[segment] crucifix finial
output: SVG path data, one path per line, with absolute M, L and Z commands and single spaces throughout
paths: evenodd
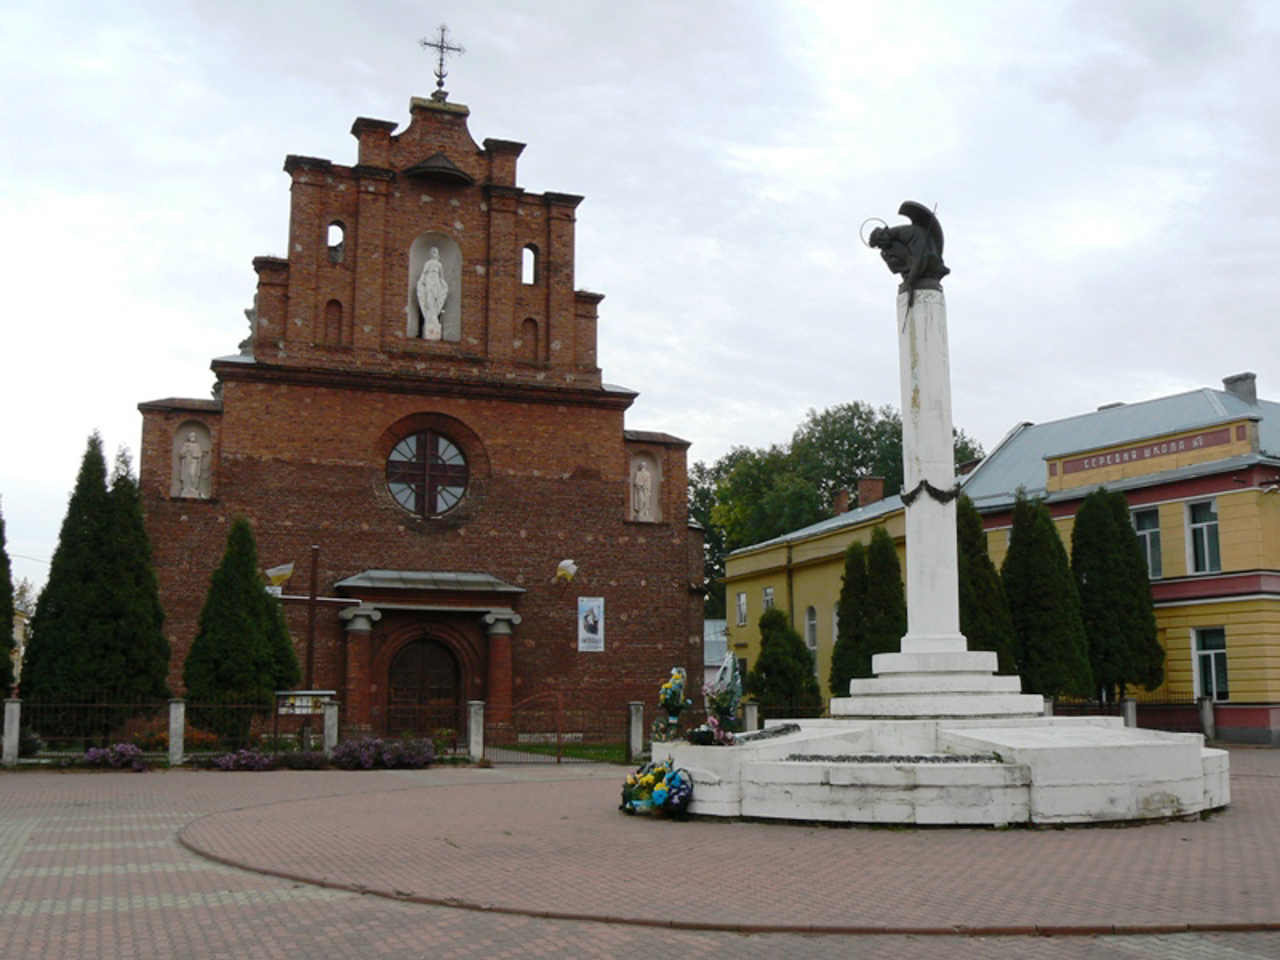
M 437 53 L 437 66 L 435 71 L 437 89 L 432 95 L 432 99 L 443 102 L 447 99 L 447 92 L 444 88 L 444 79 L 447 75 L 445 68 L 445 59 L 448 54 L 465 54 L 465 49 L 460 45 L 448 43 L 448 26 L 441 24 L 438 29 L 438 36 L 433 40 L 424 37 L 419 42 L 424 49 L 434 49 Z

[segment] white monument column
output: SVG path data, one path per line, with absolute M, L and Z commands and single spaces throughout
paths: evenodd
M 906 545 L 908 630 L 901 643 L 902 653 L 965 652 L 967 644 L 959 628 L 954 454 L 945 296 L 941 289 L 917 289 L 914 293 L 900 292 L 897 299 L 904 470 L 903 499 L 912 501 L 906 510 Z
M 899 210 L 912 224 L 878 229 L 870 235 L 869 245 L 878 249 L 890 270 L 903 278 L 896 301 L 903 431 L 907 628 L 898 652 L 877 654 L 872 659 L 873 678 L 851 680 L 848 697 L 831 700 L 832 717 L 915 717 L 1037 716 L 1043 710 L 1040 696 L 1021 695 L 1018 677 L 994 675 L 998 665 L 994 651 L 970 651 L 960 628 L 956 511 L 957 485 L 955 471 L 946 305 L 940 281 L 950 272 L 942 262 L 943 240 L 941 226 L 931 210 L 908 200 Z

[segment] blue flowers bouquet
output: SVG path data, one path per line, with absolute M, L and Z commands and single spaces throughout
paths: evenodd
M 670 760 L 649 762 L 628 776 L 623 787 L 620 809 L 629 814 L 640 812 L 652 812 L 680 818 L 686 813 L 692 798 L 693 788 L 692 778 L 686 770 L 673 768 Z

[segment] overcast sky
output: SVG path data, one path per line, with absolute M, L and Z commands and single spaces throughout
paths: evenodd
M 1274 334 L 1280 274 L 1280 3 L 1166 0 L 895 2 L 507 0 L 233 0 L 88 3 L 0 1 L 0 272 L 4 339 L 0 397 L 0 492 L 15 575 L 43 581 L 88 434 L 99 429 L 109 452 L 140 446 L 140 400 L 209 396 L 211 358 L 235 352 L 255 286 L 252 257 L 285 254 L 290 183 L 281 165 L 289 153 L 355 163 L 355 117 L 407 122 L 409 97 L 434 90 L 433 61 L 416 44 L 443 22 L 467 52 L 449 63 L 449 99 L 469 106 L 472 137 L 523 141 L 518 182 L 529 191 L 579 193 L 576 286 L 603 293 L 599 354 L 606 380 L 641 391 L 627 426 L 673 433 L 692 441 L 690 460 L 714 461 L 732 446 L 785 442 L 807 411 L 851 400 L 898 405 L 893 277 L 858 237 L 868 216 L 895 223 L 903 199 L 935 205 L 945 230 L 955 423 L 990 450 L 1011 427 L 1210 385 L 1240 370 L 1256 371 L 1262 396 L 1280 399 L 1280 340 Z

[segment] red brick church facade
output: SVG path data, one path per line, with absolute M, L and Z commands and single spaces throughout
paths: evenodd
M 650 700 L 673 665 L 701 672 L 701 537 L 687 517 L 686 442 L 663 434 L 626 431 L 623 417 L 636 394 L 603 383 L 596 356 L 598 295 L 574 289 L 576 195 L 529 193 L 517 185 L 518 142 L 471 139 L 464 105 L 414 98 L 410 126 L 359 118 L 351 129 L 360 146 L 353 167 L 296 155 L 285 160 L 292 187 L 288 258 L 260 257 L 250 336 L 238 355 L 215 359 L 215 400 L 168 399 L 143 403 L 142 492 L 173 655 L 170 678 L 175 689 L 231 519 L 243 515 L 253 524 L 263 565 L 298 564 L 286 595 L 308 594 L 314 544 L 318 603 L 287 605 L 291 634 L 305 663 L 309 616 L 314 616 L 313 688 L 338 690 L 344 734 L 398 734 L 408 727 L 463 725 L 467 700 L 485 700 L 489 717 L 500 721 L 532 695 L 560 690 L 568 703 L 619 712 L 628 699 Z M 603 651 L 579 650 L 578 597 L 603 599 Z M 557 565 L 568 558 L 579 568 L 572 582 L 555 581 Z

